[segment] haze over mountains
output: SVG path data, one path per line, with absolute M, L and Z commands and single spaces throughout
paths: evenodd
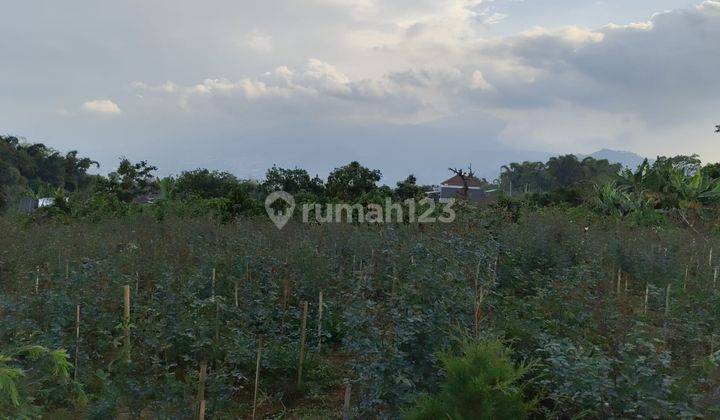
M 620 151 L 608 149 L 602 149 L 589 155 L 577 154 L 579 160 L 581 160 L 588 156 L 598 160 L 605 159 L 612 163 L 620 163 L 625 167 L 632 169 L 634 169 L 642 163 L 645 158 L 635 153 L 626 151 Z

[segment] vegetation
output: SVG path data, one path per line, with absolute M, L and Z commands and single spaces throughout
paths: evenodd
M 446 375 L 440 384 L 441 392 L 437 395 L 423 398 L 418 405 L 407 413 L 407 419 L 437 419 L 441 418 L 464 419 L 518 419 L 527 418 L 535 403 L 524 401 L 522 381 L 527 372 L 526 367 L 517 368 L 501 343 L 497 341 L 465 345 L 463 356 L 446 355 L 441 358 Z
M 228 173 L 198 170 L 162 179 L 154 177 L 152 164 L 124 162 L 110 177 L 83 175 L 78 183 L 59 185 L 17 170 L 16 184 L 2 184 L 5 191 L 41 193 L 40 182 L 55 188 L 56 204 L 28 215 L 7 210 L 0 225 L 0 418 L 112 418 L 198 418 L 202 400 L 208 418 L 291 418 L 338 418 L 346 409 L 344 395 L 349 390 L 347 412 L 353 418 L 715 418 L 720 416 L 720 316 L 718 165 L 701 165 L 697 158 L 679 156 L 644 163 L 639 169 L 607 173 L 607 165 L 561 157 L 552 165 L 585 174 L 580 177 L 545 168 L 554 189 L 497 195 L 497 201 L 481 207 L 458 202 L 456 222 L 448 224 L 305 224 L 293 219 L 279 231 L 264 216 L 264 196 L 280 187 L 293 192 L 299 201 L 374 203 L 386 197 L 399 200 L 425 195 L 412 175 L 392 189 L 378 185 L 379 172 L 354 163 L 337 169 L 327 183 L 301 169 L 271 168 L 263 181 L 240 180 Z

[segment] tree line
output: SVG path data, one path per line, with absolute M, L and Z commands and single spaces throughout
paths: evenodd
M 122 157 L 117 168 L 106 176 L 89 174 L 88 170 L 99 163 L 74 151 L 63 153 L 39 143 L 28 143 L 11 136 L 0 136 L 0 209 L 11 210 L 15 202 L 24 197 L 56 197 L 55 205 L 43 213 L 93 218 L 127 213 L 143 204 L 153 203 L 159 214 L 169 211 L 182 215 L 216 215 L 225 221 L 241 215 L 258 215 L 264 213 L 264 199 L 270 192 L 281 190 L 293 194 L 298 203 L 342 202 L 363 204 L 382 203 L 388 198 L 398 201 L 424 198 L 432 186 L 420 185 L 412 174 L 392 187 L 379 184 L 383 173 L 355 162 L 333 169 L 325 180 L 300 168 L 271 167 L 261 180 L 241 179 L 228 172 L 205 169 L 185 171 L 179 175 L 160 178 L 156 176 L 157 168 L 146 161 L 134 162 Z M 678 210 L 682 218 L 691 222 L 700 216 L 704 209 L 720 203 L 720 164 L 703 165 L 697 156 L 658 157 L 654 162 L 646 161 L 634 170 L 604 159 L 585 158 L 580 160 L 574 155 L 551 157 L 547 162 L 511 163 L 503 167 L 497 180 L 477 180 L 502 204 L 541 206 L 556 205 L 587 206 L 600 213 L 622 217 L 633 217 Z M 474 177 L 472 170 L 450 169 L 451 173 Z

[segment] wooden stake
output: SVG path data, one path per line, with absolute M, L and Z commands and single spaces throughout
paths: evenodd
M 713 249 L 711 246 L 709 253 L 708 262 L 708 266 L 711 267 L 712 267 L 713 259 Z
M 79 359 L 80 337 L 80 312 L 81 308 L 79 304 L 76 307 L 76 340 L 75 359 L 75 363 L 74 378 L 77 382 L 78 375 L 79 363 L 78 364 Z
M 66 261 L 65 280 L 69 279 L 69 261 Z
M 38 294 L 39 292 L 39 266 L 37 269 L 35 283 L 35 294 Z
M 207 362 L 203 361 L 200 365 L 199 372 L 199 376 L 197 396 L 197 400 L 199 405 L 198 410 L 198 419 L 203 420 L 205 416 L 205 385 L 207 374 Z
M 304 361 L 305 353 L 306 331 L 307 323 L 308 307 L 308 303 L 306 300 L 303 304 L 303 314 L 301 327 L 300 342 L 299 362 L 298 371 L 298 388 L 302 382 L 302 370 Z
M 124 319 L 125 339 L 124 337 L 125 344 L 125 348 L 127 352 L 127 360 L 128 364 L 131 360 L 130 354 L 130 290 L 130 286 L 128 285 L 123 286 L 124 298 Z
M 687 287 L 687 283 L 689 274 L 689 269 L 687 265 L 686 267 L 684 279 L 683 286 L 683 291 L 685 291 Z
M 212 271 L 211 294 L 214 300 L 215 294 L 215 288 L 216 274 L 216 270 L 217 269 L 213 268 Z
M 617 278 L 617 287 L 616 285 L 617 294 L 619 295 L 621 291 L 621 269 L 618 269 Z
M 643 315 L 647 315 L 648 306 L 649 298 L 649 284 L 647 284 L 646 287 L 645 292 L 644 307 L 643 311 Z
M 234 294 L 234 299 L 235 307 L 238 308 L 239 306 L 239 283 L 236 279 L 235 283 Z
M 343 407 L 343 420 L 349 420 L 350 418 L 350 406 L 351 388 L 350 384 L 347 384 L 345 390 L 344 400 Z
M 670 302 L 671 285 L 669 284 L 667 285 L 666 294 L 665 313 L 666 317 L 669 316 Z
M 318 354 L 321 350 L 322 338 L 322 326 L 323 304 L 323 292 L 322 289 L 319 293 L 318 312 L 318 343 L 317 348 Z
M 199 420 L 204 420 L 205 418 L 206 405 L 206 401 L 205 400 L 201 400 L 199 404 Z
M 718 274 L 719 267 L 715 267 L 714 269 L 713 280 L 713 289 L 716 289 L 717 286 Z
M 258 341 L 258 346 L 256 362 L 255 382 L 254 391 L 253 408 L 252 419 L 255 419 L 256 413 L 259 384 L 260 367 L 262 346 L 262 337 L 260 337 Z

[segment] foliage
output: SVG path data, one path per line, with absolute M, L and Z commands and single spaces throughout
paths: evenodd
M 354 161 L 347 165 L 333 170 L 328 176 L 327 185 L 328 194 L 340 200 L 353 201 L 365 194 L 371 192 L 377 188 L 376 184 L 381 178 L 381 172 L 378 170 L 372 170 L 362 166 L 358 162 Z
M 559 189 L 583 189 L 595 183 L 601 183 L 612 179 L 621 169 L 620 164 L 611 164 L 606 160 L 597 160 L 589 157 L 579 161 L 575 155 L 566 155 L 550 158 L 547 163 L 535 162 L 512 163 L 503 167 L 500 179 L 501 187 L 511 195 L 515 192 L 534 193 L 541 193 Z
M 118 168 L 115 172 L 110 173 L 107 178 L 100 178 L 98 182 L 97 189 L 98 193 L 114 197 L 123 202 L 130 202 L 141 196 L 157 192 L 159 188 L 158 184 L 153 173 L 157 168 L 149 164 L 145 161 L 141 161 L 137 163 L 132 163 L 126 158 L 122 158 Z
M 523 389 L 523 381 L 528 372 L 528 367 L 524 365 L 516 366 L 510 357 L 509 352 L 498 340 L 476 344 L 466 344 L 461 356 L 447 354 L 441 357 L 445 374 L 440 386 L 440 392 L 436 395 L 423 397 L 405 416 L 409 419 L 438 419 L 442 418 L 455 419 L 520 419 L 527 418 L 534 407 L 535 402 L 526 400 Z
M 49 410 L 59 401 L 70 400 L 81 406 L 87 402 L 81 388 L 75 386 L 70 376 L 71 365 L 69 361 L 69 355 L 64 349 L 50 350 L 40 345 L 27 345 L 15 348 L 4 348 L 0 354 L 0 418 L 31 418 Z

